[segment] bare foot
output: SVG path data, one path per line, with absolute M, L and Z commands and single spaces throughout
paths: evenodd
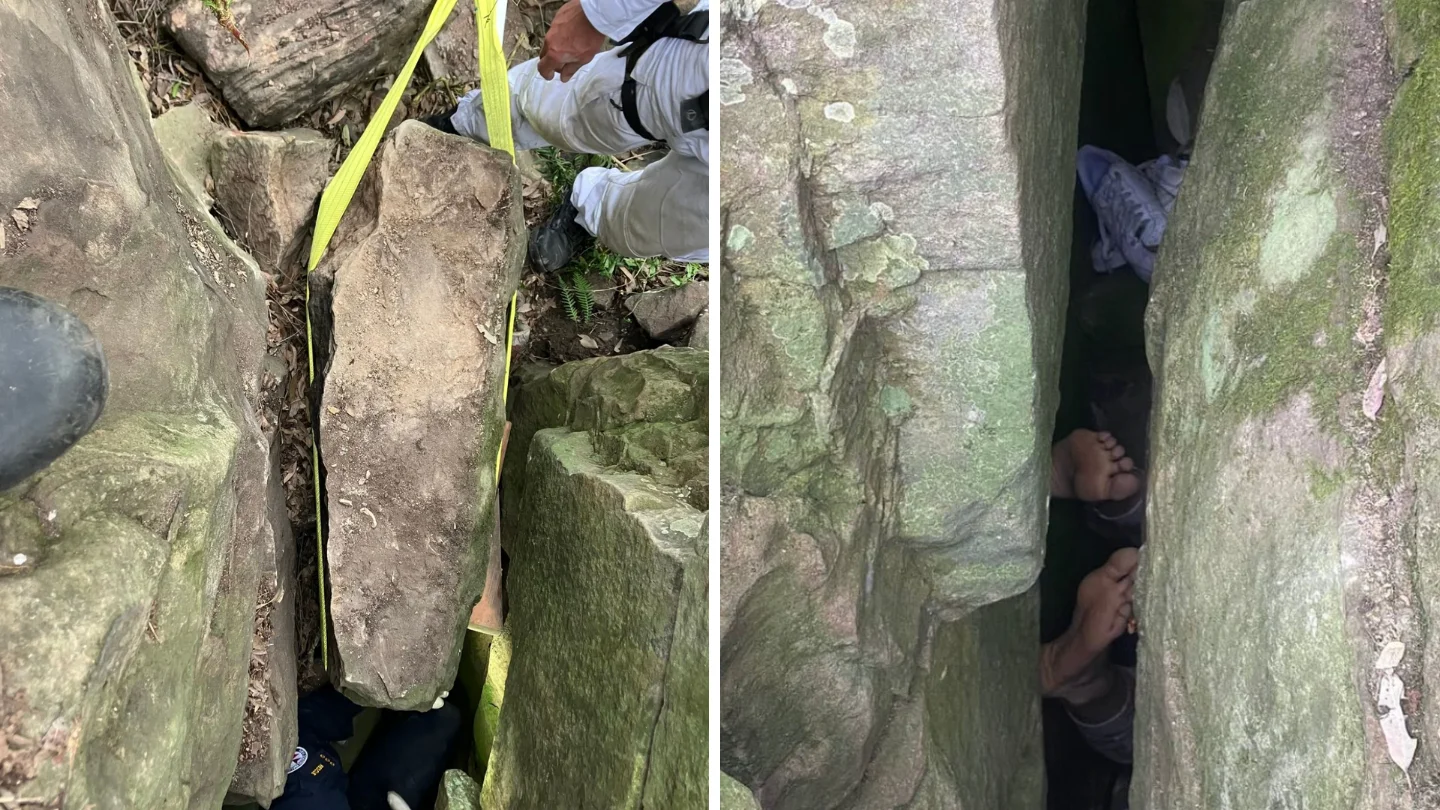
M 1052 447 L 1051 497 L 1074 498 L 1089 502 L 1127 499 L 1140 490 L 1140 479 L 1134 473 L 1134 462 L 1125 455 L 1124 447 L 1109 433 L 1078 429 Z
M 1099 662 L 1110 643 L 1126 631 L 1132 617 L 1134 576 L 1138 563 L 1138 550 L 1124 547 L 1112 554 L 1106 564 L 1085 577 L 1077 593 L 1077 603 L 1071 625 L 1061 637 L 1042 648 L 1041 663 L 1042 694 L 1075 697 L 1064 693 L 1085 685 L 1086 676 Z

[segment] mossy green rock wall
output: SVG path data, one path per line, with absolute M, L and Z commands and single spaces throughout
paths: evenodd
M 1388 409 L 1383 416 L 1392 452 L 1403 460 L 1390 467 L 1391 480 L 1403 509 L 1394 533 L 1414 549 L 1415 583 L 1419 607 L 1433 629 L 1440 609 L 1440 527 L 1440 367 L 1440 221 L 1440 6 L 1425 0 L 1395 0 L 1387 5 L 1387 20 L 1392 26 L 1391 52 L 1398 70 L 1409 74 L 1398 90 L 1386 134 L 1386 154 L 1390 167 L 1390 259 L 1386 335 L 1386 361 L 1390 379 Z M 1440 641 L 1427 631 L 1423 651 L 1416 651 L 1407 670 L 1426 696 L 1440 691 Z M 1422 740 L 1417 758 L 1428 775 L 1440 770 L 1440 754 L 1432 744 L 1440 738 L 1440 711 L 1423 711 L 1415 731 Z M 1422 794 L 1435 805 L 1440 799 Z
M 944 807 L 942 797 L 986 807 L 985 793 L 970 791 L 983 772 L 997 786 L 998 807 L 1024 806 L 1036 781 L 1041 767 L 1032 740 L 985 717 L 996 759 L 927 761 L 949 730 L 930 726 L 931 710 L 991 684 L 1030 684 L 1038 651 L 1031 618 L 977 609 L 1027 591 L 1040 569 L 1064 307 L 1085 4 L 1077 0 L 879 4 L 848 0 L 733 0 L 723 5 L 720 95 L 726 142 L 722 154 L 722 460 L 725 491 L 722 557 L 722 767 L 771 808 Z M 979 627 L 1025 637 L 1028 645 L 997 667 L 962 667 L 937 658 L 941 640 L 966 616 Z M 1020 689 L 1014 696 L 1034 719 L 1036 696 Z
M 1159 258 L 1148 324 L 1151 362 L 1157 377 L 1147 542 L 1142 561 L 1137 609 L 1141 634 L 1133 807 L 1154 810 L 1224 807 L 1303 807 L 1315 810 L 1437 806 L 1433 741 L 1425 694 L 1435 663 L 1426 617 L 1434 601 L 1436 462 L 1436 225 L 1435 90 L 1417 76 L 1405 81 L 1391 115 L 1397 76 L 1388 57 L 1380 5 L 1343 0 L 1252 0 L 1231 5 L 1211 79 L 1196 151 Z M 1398 677 L 1404 701 L 1382 723 L 1382 682 Z M 1377 669 L 1379 651 L 1393 641 L 1408 649 L 1396 667 Z M 1412 764 L 1403 748 L 1412 734 L 1422 739 Z M 1425 41 L 1433 51 L 1435 15 L 1429 10 Z M 1396 713 L 1411 715 L 1408 731 Z
M 512 646 L 498 726 L 484 782 L 482 804 L 490 810 L 566 807 L 703 809 L 708 797 L 707 509 L 704 487 L 706 352 L 689 349 L 658 350 L 567 364 L 515 391 L 511 445 L 507 452 L 504 543 L 509 555 L 507 636 Z
M 0 284 L 21 287 L 65 304 L 92 327 L 108 356 L 110 379 L 108 407 L 94 431 L 49 469 L 0 497 L 0 549 L 7 564 L 23 552 L 25 565 L 0 568 L 0 725 L 9 736 L 0 763 L 0 786 L 36 805 L 102 809 L 212 810 L 220 804 L 235 768 L 245 701 L 269 463 L 254 408 L 266 323 L 263 283 L 252 261 L 235 253 L 211 221 L 172 181 L 114 23 L 102 4 L 10 3 L 0 5 L 0 96 L 6 99 L 0 134 L 9 146 L 0 173 L 0 208 L 7 214 L 28 196 L 38 202 L 22 232 L 6 217 L 6 248 L 0 255 Z

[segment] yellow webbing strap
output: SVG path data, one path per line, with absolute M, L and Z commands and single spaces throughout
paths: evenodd
M 425 49 L 446 24 L 458 0 L 437 0 L 430 16 L 414 48 L 373 117 L 336 174 L 326 186 L 319 203 L 307 273 L 316 270 L 381 140 Z M 497 7 L 503 0 L 475 0 L 478 31 L 478 56 L 482 88 L 481 96 L 492 146 L 514 156 L 507 71 L 498 28 Z M 311 430 L 313 481 L 315 492 L 317 571 L 319 591 L 322 664 L 328 671 L 328 605 L 325 588 L 326 569 L 324 551 L 318 439 L 313 424 Z M 309 310 L 309 285 L 306 289 L 306 327 L 309 382 L 313 385 L 315 377 L 313 334 Z M 506 378 L 502 392 L 502 403 L 508 396 L 508 380 L 516 301 L 516 295 L 512 293 L 506 349 Z M 499 456 L 497 452 L 497 478 L 499 471 Z

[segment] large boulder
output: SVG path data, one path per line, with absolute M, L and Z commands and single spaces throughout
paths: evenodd
M 484 583 L 495 516 L 495 465 L 504 424 L 502 389 L 506 367 L 505 334 L 507 309 L 524 254 L 524 227 L 518 177 L 508 154 L 412 121 L 401 125 L 382 145 L 312 281 L 312 313 L 330 339 L 322 352 L 323 384 L 319 428 L 328 518 L 327 563 L 331 622 L 339 658 L 338 686 L 361 703 L 397 709 L 425 709 L 454 681 L 466 624 Z
M 517 409 L 533 395 L 538 399 L 520 435 L 527 452 L 518 506 L 507 511 L 509 635 L 513 646 L 498 729 L 484 783 L 481 803 L 487 808 L 598 807 L 704 807 L 708 785 L 707 518 L 704 489 L 692 485 L 704 480 L 706 352 L 671 349 L 571 363 L 517 392 Z M 510 454 L 520 449 L 513 433 Z M 551 418 L 533 418 L 546 408 Z
M 1011 689 L 1030 719 L 1039 711 L 1033 689 L 1039 645 L 1027 645 L 989 667 L 946 665 L 935 652 L 962 617 L 984 639 L 1025 631 L 1031 619 L 1001 608 L 973 611 L 1029 590 L 1042 564 L 1049 457 L 1064 310 L 1085 3 L 1074 0 L 877 4 L 858 1 L 775 3 L 735 0 L 724 7 L 720 94 L 726 137 L 722 191 L 722 479 L 727 490 L 722 535 L 722 768 L 754 790 L 766 808 L 831 808 L 852 800 L 878 803 L 949 796 L 966 805 L 991 806 L 974 785 L 985 780 L 1018 806 L 1033 796 L 1041 765 L 1031 734 L 999 722 L 1014 706 L 956 704 L 995 689 Z M 949 745 L 941 710 L 976 713 L 992 752 Z M 956 763 L 940 756 L 947 749 L 978 758 Z
M 433 4 L 428 0 L 316 0 L 300 3 L 283 0 L 249 0 L 233 2 L 235 25 L 245 41 L 244 45 L 219 24 L 203 0 L 177 0 L 161 20 L 172 35 L 220 89 L 225 101 L 243 120 L 255 127 L 279 127 L 364 83 L 396 72 L 408 55 Z
M 1416 49 L 1397 101 L 1381 5 L 1332 0 L 1252 0 L 1231 6 L 1209 85 L 1196 151 L 1161 251 L 1147 328 L 1157 381 L 1148 521 L 1137 608 L 1141 628 L 1133 805 L 1138 808 L 1304 806 L 1313 810 L 1440 806 L 1435 752 L 1424 750 L 1440 729 L 1419 697 L 1433 686 L 1437 657 L 1433 623 L 1423 619 L 1436 605 L 1437 410 L 1437 277 L 1440 171 L 1435 163 L 1439 18 L 1428 3 L 1395 2 L 1393 21 Z
M 0 547 L 7 562 L 22 552 L 28 562 L 0 571 L 0 727 L 6 737 L 0 762 L 0 786 L 38 806 L 209 810 L 220 804 L 235 768 L 245 705 L 269 481 L 267 447 L 256 413 L 266 325 L 264 287 L 254 262 L 236 251 L 193 196 L 176 185 L 151 129 L 149 114 L 115 25 L 102 5 L 72 10 L 60 3 L 0 5 L 0 94 L 8 100 L 0 134 L 11 145 L 0 180 L 0 208 L 8 211 L 26 196 L 38 201 L 25 231 L 0 254 L 0 280 L 65 304 L 92 328 L 107 353 L 111 385 L 107 408 L 93 432 L 47 470 L 0 497 Z

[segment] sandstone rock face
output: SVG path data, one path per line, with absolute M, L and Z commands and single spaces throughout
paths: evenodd
M 502 482 L 505 500 L 519 504 L 523 497 L 530 442 L 538 430 L 560 426 L 603 434 L 627 431 L 642 439 L 649 429 L 644 426 L 656 423 L 655 435 L 685 441 L 657 447 L 652 460 L 639 459 L 640 444 L 630 444 L 631 464 L 645 463 L 642 472 L 660 471 L 683 490 L 682 497 L 701 510 L 707 508 L 708 448 L 705 442 L 695 443 L 708 423 L 708 354 L 697 350 L 665 347 L 598 360 L 569 363 L 556 367 L 531 366 L 518 369 L 517 376 L 526 381 L 512 399 L 510 418 L 513 424 Z M 515 509 L 502 513 L 504 538 L 519 533 L 521 512 Z M 677 423 L 695 423 L 693 429 L 678 434 L 664 426 Z
M 1388 301 L 1384 326 L 1389 387 L 1381 417 L 1391 441 L 1389 448 L 1401 462 L 1390 467 L 1395 502 L 1402 507 L 1396 533 L 1414 547 L 1418 603 L 1427 617 L 1440 615 L 1440 537 L 1440 416 L 1440 301 L 1435 293 L 1440 289 L 1440 200 L 1433 191 L 1440 186 L 1440 169 L 1434 157 L 1440 153 L 1440 131 L 1433 125 L 1440 110 L 1440 20 L 1432 5 L 1408 0 L 1387 4 L 1392 21 L 1390 47 L 1397 71 L 1410 71 L 1397 93 L 1388 127 L 1386 157 L 1390 172 Z M 1435 695 L 1440 688 L 1440 639 L 1436 639 L 1432 620 L 1422 649 L 1409 653 L 1401 672 L 1407 685 L 1419 685 L 1423 694 Z M 1426 710 L 1413 730 L 1422 740 L 1417 777 L 1433 782 L 1438 763 L 1433 741 L 1440 740 L 1440 713 Z M 1415 804 L 1440 804 L 1434 794 L 1420 793 Z
M 692 348 L 708 350 L 709 346 L 710 321 L 708 310 L 705 310 L 694 322 L 687 345 Z
M 259 571 L 255 613 L 256 630 L 249 665 L 249 685 L 237 767 L 229 789 L 229 800 L 246 799 L 266 804 L 283 794 L 292 755 L 298 740 L 296 622 L 296 549 L 280 477 L 278 445 L 272 439 L 269 456 L 271 465 L 266 496 L 267 516 L 256 536 L 255 552 Z
M 189 104 L 173 108 L 153 120 L 153 127 L 156 140 L 179 173 L 177 180 L 207 209 L 214 204 L 214 198 L 206 188 L 205 180 L 209 175 L 209 156 L 214 144 L 224 130 L 199 104 Z
M 279 132 L 226 132 L 217 137 L 209 154 L 210 173 L 215 182 L 216 205 L 232 230 L 267 272 L 277 273 L 306 240 L 308 224 L 330 175 L 329 165 L 334 144 L 314 130 L 298 129 Z
M 518 392 L 516 402 L 536 405 L 512 433 L 511 453 L 527 448 L 519 507 L 506 515 L 510 610 L 507 629 L 513 647 L 498 730 L 481 794 L 485 808 L 612 807 L 705 807 L 707 792 L 706 505 L 689 486 L 693 477 L 704 478 L 705 423 L 697 403 L 704 402 L 706 353 L 688 349 L 664 349 L 568 364 Z M 507 460 L 506 487 L 514 470 Z
M 249 46 L 249 51 L 220 26 L 201 0 L 177 0 L 163 22 L 183 48 L 219 87 L 227 103 L 252 127 L 279 127 L 364 82 L 395 72 L 406 59 L 432 5 L 428 0 L 252 0 L 233 4 L 237 25 Z
M 23 552 L 30 563 L 0 572 L 0 719 L 9 742 L 0 763 L 0 785 L 41 805 L 105 808 L 215 808 L 227 792 L 239 748 L 259 576 L 258 545 L 266 519 L 269 460 L 255 410 L 266 323 L 263 283 L 252 260 L 236 253 L 202 206 L 173 183 L 112 19 L 97 7 L 69 10 L 61 3 L 0 5 L 0 94 L 8 99 L 0 133 L 12 146 L 0 175 L 0 206 L 8 210 L 26 196 L 40 200 L 25 233 L 9 242 L 0 262 L 0 282 L 60 301 L 87 322 L 106 349 L 111 381 L 107 409 L 93 432 L 49 469 L 0 497 L 0 547 L 6 561 Z
M 1435 72 L 1437 41 L 1433 9 L 1395 3 L 1428 71 L 1406 80 L 1390 115 L 1394 83 L 1380 6 L 1325 0 L 1256 0 L 1231 10 L 1212 73 L 1195 156 L 1160 256 L 1148 327 L 1151 362 L 1157 373 L 1147 543 L 1139 576 L 1141 629 L 1134 806 L 1143 809 L 1301 804 L 1318 809 L 1436 806 L 1436 759 L 1424 746 L 1412 764 L 1410 738 L 1434 730 L 1434 720 L 1404 726 L 1418 705 L 1412 697 L 1386 711 L 1387 690 L 1403 695 L 1434 683 L 1435 642 L 1416 608 L 1434 606 L 1435 514 L 1436 262 Z M 1380 649 L 1397 640 L 1408 649 L 1396 666 L 1377 669 Z M 1381 288 L 1388 238 L 1390 285 Z M 1389 194 L 1389 229 L 1381 199 Z
M 473 0 L 469 2 L 457 2 L 450 21 L 425 50 L 425 59 L 432 76 L 445 78 L 464 79 L 478 76 L 478 31 Z M 515 28 L 511 18 L 524 16 L 519 14 L 507 15 L 507 28 Z M 507 46 L 504 51 L 507 55 L 513 51 Z
M 708 301 L 708 282 L 696 281 L 677 287 L 670 287 L 657 291 L 634 295 L 627 300 L 627 305 L 636 321 L 653 339 L 670 339 L 684 332 L 706 308 Z
M 760 806 L 749 789 L 727 775 L 722 774 L 720 799 L 721 803 L 721 810 L 760 810 Z
M 361 703 L 400 709 L 424 709 L 454 680 L 466 621 L 482 590 L 494 523 L 495 463 L 504 422 L 501 394 L 505 363 L 505 318 L 524 253 L 524 229 L 517 176 L 508 154 L 408 121 L 384 142 L 311 284 L 318 320 L 333 320 L 319 429 L 327 493 L 330 613 L 340 661 L 339 686 Z
M 451 769 L 445 772 L 441 785 L 440 793 L 437 799 L 435 810 L 481 810 L 479 799 L 480 786 L 465 772 Z
M 722 548 L 722 768 L 752 789 L 766 808 L 921 807 L 951 796 L 963 806 L 1033 806 L 1039 791 L 1033 619 L 1016 608 L 982 607 L 1027 591 L 1041 566 L 1048 467 L 1066 283 L 1084 4 L 1068 0 L 998 3 L 961 1 L 900 7 L 859 2 L 769 4 L 734 2 L 724 8 L 720 97 L 728 142 L 722 156 L 722 463 L 726 493 Z M 937 650 L 962 632 L 991 640 L 1028 633 L 1009 659 L 978 651 L 969 661 L 999 661 L 988 667 L 943 661 Z M 941 711 L 999 729 L 985 753 L 961 746 L 935 718 Z M 963 702 L 1007 688 L 1018 705 Z M 998 723 L 1010 711 L 1021 711 L 1023 732 Z

